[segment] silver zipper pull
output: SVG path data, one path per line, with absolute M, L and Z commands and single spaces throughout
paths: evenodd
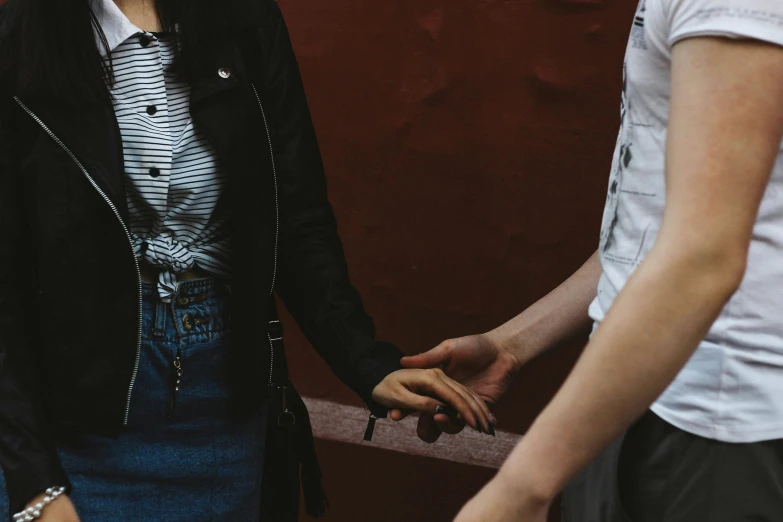
M 173 391 L 168 415 L 168 419 L 172 419 L 176 403 L 177 397 L 179 390 L 183 373 L 181 356 L 177 354 L 177 356 L 173 362 L 174 372 L 174 389 Z
M 374 431 L 377 419 L 376 415 L 371 414 L 369 418 L 363 440 L 368 442 L 372 441 Z

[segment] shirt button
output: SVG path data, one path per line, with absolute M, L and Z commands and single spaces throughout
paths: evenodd
M 149 171 L 149 175 L 154 178 L 155 178 L 159 177 L 161 172 L 159 168 L 155 167 L 151 167 Z
M 152 38 L 146 34 L 142 34 L 140 38 L 140 42 L 141 46 L 146 48 L 147 47 L 151 44 Z
M 231 75 L 232 73 L 230 68 L 225 67 L 221 67 L 218 71 L 219 76 L 224 79 L 228 79 Z
M 157 107 L 154 105 L 150 105 L 152 106 L 148 106 L 146 110 L 147 114 L 152 115 L 156 114 L 157 110 Z

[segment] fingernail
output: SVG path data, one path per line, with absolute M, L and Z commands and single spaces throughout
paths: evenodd
M 494 428 L 490 425 L 489 428 L 489 435 L 493 436 L 494 437 L 496 436 Z
M 494 426 L 496 426 L 498 423 L 498 421 L 496 417 L 494 416 L 492 416 L 491 421 Z

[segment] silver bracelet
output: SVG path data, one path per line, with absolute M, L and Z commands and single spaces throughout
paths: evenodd
M 42 513 L 42 510 L 63 494 L 66 488 L 64 487 L 55 487 L 46 489 L 46 496 L 39 502 L 33 506 L 29 507 L 21 512 L 14 515 L 12 520 L 15 522 L 30 522 L 39 519 Z

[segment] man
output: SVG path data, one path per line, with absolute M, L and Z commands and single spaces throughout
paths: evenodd
M 508 323 L 488 334 L 448 341 L 428 353 L 402 361 L 409 367 L 444 367 L 447 373 L 472 387 L 489 402 L 500 400 L 520 366 L 590 323 L 596 325 L 591 340 L 572 373 L 495 477 L 458 515 L 458 522 L 543 522 L 554 498 L 564 487 L 564 517 L 566 522 L 727 522 L 783 520 L 783 116 L 783 0 L 642 0 L 635 18 L 626 56 L 621 126 L 612 172 L 598 251 L 565 283 Z M 421 418 L 419 432 L 426 441 L 459 429 L 443 415 Z

